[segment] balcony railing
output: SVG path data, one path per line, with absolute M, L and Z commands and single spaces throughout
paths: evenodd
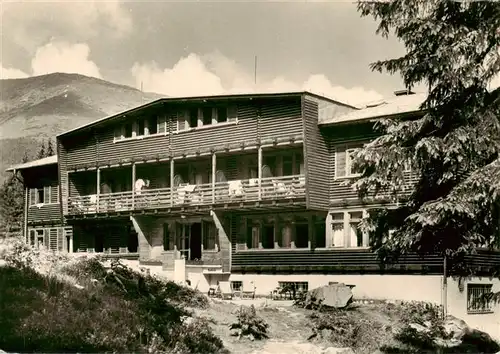
M 301 175 L 278 177 L 262 178 L 259 186 L 259 179 L 239 180 L 205 184 L 193 185 L 187 184 L 172 188 L 147 189 L 139 191 L 132 191 L 95 195 L 69 197 L 69 214 L 84 214 L 103 213 L 184 206 L 195 206 L 241 202 L 251 202 L 300 198 L 305 197 L 305 177 Z

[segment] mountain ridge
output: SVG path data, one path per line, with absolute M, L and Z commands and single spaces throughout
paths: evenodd
M 20 163 L 26 150 L 30 159 L 34 159 L 41 141 L 49 138 L 54 139 L 56 135 L 110 115 L 116 114 L 155 100 L 164 97 L 156 93 L 144 92 L 132 87 L 78 74 L 55 73 L 19 79 L 0 79 L 0 180 L 4 179 L 6 175 L 5 170 L 9 165 Z

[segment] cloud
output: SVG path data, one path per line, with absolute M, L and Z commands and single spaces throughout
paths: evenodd
M 90 49 L 88 45 L 84 43 L 71 44 L 66 42 L 51 42 L 43 46 L 38 48 L 31 63 L 33 75 L 41 75 L 55 72 L 74 73 L 101 78 L 101 74 L 97 65 L 89 59 Z
M 14 68 L 8 68 L 3 66 L 1 62 L 0 63 L 0 79 L 10 79 L 25 78 L 29 76 L 28 74 L 18 69 Z
M 292 81 L 282 76 L 260 78 L 255 85 L 254 77 L 232 59 L 228 58 L 219 52 L 213 52 L 202 56 L 192 53 L 182 58 L 171 68 L 160 69 L 156 63 L 135 63 L 131 69 L 137 88 L 143 87 L 145 91 L 155 92 L 169 96 L 190 96 L 224 94 L 240 93 L 298 91 L 306 90 L 347 103 L 356 104 L 377 100 L 383 97 L 375 91 L 366 89 L 362 87 L 347 88 L 335 85 L 323 74 L 312 74 L 302 82 Z
M 200 57 L 194 54 L 182 58 L 170 69 L 161 70 L 156 63 L 144 64 L 135 63 L 131 70 L 139 88 L 143 82 L 145 90 L 165 94 L 169 96 L 180 96 L 212 94 L 220 94 L 224 93 L 221 80 L 218 76 L 208 70 Z
M 122 2 L 118 0 L 90 0 L 82 1 L 64 0 L 51 2 L 44 0 L 25 0 L 21 1 L 3 2 L 0 8 L 0 15 L 2 19 L 2 31 L 9 36 L 9 39 L 32 54 L 34 50 L 47 41 L 47 39 L 57 35 L 58 40 L 79 41 L 86 41 L 91 38 L 102 36 L 105 30 L 113 36 L 121 36 L 130 32 L 132 28 L 132 20 L 130 12 L 125 9 Z

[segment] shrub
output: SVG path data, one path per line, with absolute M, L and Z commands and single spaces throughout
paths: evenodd
M 309 317 L 312 322 L 312 329 L 313 333 L 308 340 L 318 337 L 324 338 L 338 346 L 356 348 L 363 348 L 368 346 L 372 334 L 381 330 L 381 324 L 366 320 L 362 314 L 357 315 L 355 310 L 343 309 L 331 309 L 327 312 L 314 312 Z
M 256 313 L 255 307 L 252 304 L 250 307 L 244 306 L 240 306 L 236 314 L 237 318 L 237 322 L 232 324 L 230 327 L 231 330 L 236 329 L 237 331 L 232 335 L 243 336 L 250 336 L 256 339 L 261 339 L 268 338 L 267 330 L 269 326 L 263 319 L 259 317 Z
M 198 318 L 185 324 L 179 328 L 174 339 L 176 343 L 174 349 L 174 353 L 181 354 L 189 354 L 193 353 L 197 354 L 212 353 L 230 353 L 224 349 L 222 340 L 214 335 L 206 319 Z

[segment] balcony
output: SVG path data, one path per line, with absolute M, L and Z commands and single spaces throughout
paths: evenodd
M 235 180 L 223 182 L 200 184 L 181 184 L 177 187 L 171 188 L 144 189 L 140 191 L 132 191 L 69 197 L 68 202 L 68 213 L 71 215 L 105 213 L 124 212 L 151 209 L 161 209 L 177 207 L 187 207 L 217 205 L 222 205 L 234 203 L 246 203 L 279 200 L 293 200 L 305 198 L 305 175 L 294 175 L 292 176 L 283 176 L 257 179 Z

